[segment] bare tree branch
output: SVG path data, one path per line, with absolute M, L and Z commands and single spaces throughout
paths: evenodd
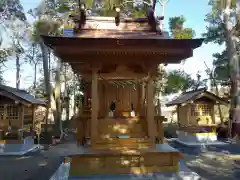
M 162 0 L 158 0 L 158 2 L 162 5 L 160 6 L 164 6 L 168 4 L 169 0 L 164 1 Z

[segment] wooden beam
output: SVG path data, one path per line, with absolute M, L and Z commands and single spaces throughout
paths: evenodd
M 163 64 L 172 64 L 180 63 L 182 59 L 183 60 L 188 58 L 192 56 L 190 55 L 154 55 L 140 54 L 136 55 L 130 54 L 123 55 L 105 54 L 97 54 L 91 53 L 93 54 L 62 54 L 58 55 L 63 61 L 71 64 L 88 63 L 94 63 L 98 62 L 110 64 L 118 63 L 123 64 L 129 64 L 136 63 L 138 64 L 146 62 L 148 63 Z
M 145 47 L 138 47 L 138 48 L 131 46 L 118 46 L 120 45 L 115 46 L 107 44 L 93 44 L 89 47 L 83 46 L 79 47 L 81 46 L 73 47 L 75 46 L 55 46 L 54 48 L 54 52 L 56 52 L 58 54 L 78 54 L 94 53 L 99 54 L 104 53 L 123 54 L 131 53 L 144 54 L 156 54 L 161 55 L 161 54 L 177 55 L 184 54 L 188 52 L 189 51 L 193 51 L 190 49 L 170 48 L 166 48 L 152 47 L 151 48 Z

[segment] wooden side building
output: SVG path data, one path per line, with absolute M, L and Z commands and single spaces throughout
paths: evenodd
M 206 88 L 202 88 L 197 90 L 186 92 L 181 95 L 175 99 L 167 103 L 166 106 L 177 106 L 177 117 L 179 126 L 178 133 L 178 139 L 182 142 L 186 144 L 190 144 L 207 143 L 214 143 L 217 139 L 216 129 L 217 123 L 216 125 L 215 119 L 214 106 L 217 104 L 225 105 L 228 106 L 229 102 L 225 99 L 221 98 L 210 92 Z
M 0 132 L 1 130 L 0 140 L 4 138 L 4 134 L 8 131 L 10 127 L 19 131 L 19 133 L 29 129 L 31 125 L 33 128 L 34 126 L 35 114 L 35 109 L 39 106 L 44 106 L 46 105 L 45 101 L 41 100 L 35 98 L 24 90 L 21 90 L 7 86 L 3 85 L 0 85 Z

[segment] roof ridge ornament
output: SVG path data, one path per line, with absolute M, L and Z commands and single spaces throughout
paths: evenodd
M 113 7 L 116 12 L 115 18 L 115 22 L 116 26 L 119 26 L 120 22 L 120 7 L 114 5 L 114 7 Z
M 151 31 L 155 31 L 160 33 L 158 34 L 162 34 L 163 30 L 163 24 L 164 16 L 156 16 L 156 8 L 155 10 L 156 4 L 156 0 L 153 0 L 153 4 L 151 5 L 150 6 L 147 11 L 147 14 L 148 22 L 151 28 Z
M 79 6 L 80 18 L 79 25 L 79 29 L 81 29 L 81 28 L 86 22 L 86 7 L 85 3 L 81 3 L 81 1 L 79 0 Z

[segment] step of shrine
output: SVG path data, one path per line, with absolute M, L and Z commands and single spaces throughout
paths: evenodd
M 70 163 L 69 162 L 65 162 L 60 165 L 60 166 L 50 179 L 51 180 L 84 180 L 133 180 L 201 180 L 201 177 L 196 173 L 189 169 L 185 164 L 185 163 L 180 161 L 179 166 L 179 172 L 162 173 L 142 174 L 127 174 L 107 175 L 100 175 L 80 176 L 76 177 L 76 176 L 73 177 L 69 176 Z
M 157 144 L 156 148 L 135 150 L 118 150 L 114 151 L 110 150 L 102 150 L 90 149 L 82 152 L 78 154 L 70 155 L 70 166 L 69 177 L 79 177 L 87 175 L 93 175 L 130 174 L 144 174 L 164 172 L 177 172 L 179 168 L 178 165 L 179 160 L 184 156 L 181 153 L 167 144 Z
M 147 138 L 104 138 L 96 141 L 93 145 L 93 149 L 109 149 L 113 150 L 118 149 L 122 149 L 126 148 L 131 149 L 146 149 L 153 148 L 154 144 L 155 146 L 154 142 Z

